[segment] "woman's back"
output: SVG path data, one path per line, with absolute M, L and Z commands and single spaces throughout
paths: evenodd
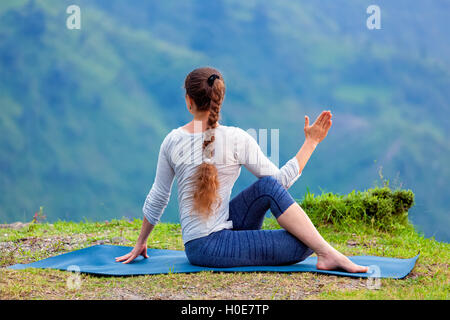
M 240 173 L 241 165 L 243 165 L 253 173 L 256 177 L 271 176 L 275 177 L 281 184 L 287 188 L 292 185 L 299 176 L 298 163 L 294 157 L 280 170 L 265 156 L 254 139 L 246 132 L 240 128 L 220 125 L 214 129 L 214 151 L 213 162 L 217 169 L 219 184 L 218 194 L 219 200 L 210 217 L 206 221 L 193 208 L 193 201 L 197 168 L 204 160 L 202 149 L 202 144 L 208 132 L 189 133 L 181 127 L 173 130 L 168 134 L 161 145 L 155 181 L 148 195 L 143 208 L 144 214 L 150 223 L 156 224 L 168 202 L 174 177 L 177 177 L 179 211 L 182 230 L 183 243 L 223 229 L 231 229 L 233 225 L 229 218 L 229 202 L 233 186 Z

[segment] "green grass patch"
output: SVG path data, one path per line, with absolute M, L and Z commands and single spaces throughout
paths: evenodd
M 355 228 L 368 227 L 374 230 L 391 232 L 404 229 L 409 226 L 408 215 L 408 210 L 414 205 L 414 193 L 410 190 L 393 190 L 387 186 L 370 189 L 366 191 L 353 191 L 346 195 L 339 195 L 331 193 L 325 193 L 316 196 L 312 193 L 308 192 L 304 198 L 300 203 L 301 207 L 307 212 L 314 224 L 318 225 L 325 224 L 332 224 L 343 230 L 354 230 Z

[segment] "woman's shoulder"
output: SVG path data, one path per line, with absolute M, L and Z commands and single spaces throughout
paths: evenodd
M 218 128 L 221 128 L 226 136 L 228 137 L 232 137 L 238 140 L 239 141 L 245 141 L 253 137 L 249 133 L 249 132 L 239 127 L 233 126 L 224 126 L 222 125 Z
M 163 140 L 162 145 L 163 146 L 169 146 L 174 143 L 177 143 L 182 137 L 180 130 L 181 126 L 180 128 L 177 128 L 173 129 L 168 133 L 166 135 Z
M 218 129 L 223 131 L 225 134 L 230 135 L 230 134 L 237 135 L 242 135 L 246 133 L 247 132 L 240 128 L 235 126 L 230 126 L 220 125 L 218 128 Z
M 164 138 L 164 141 L 169 140 L 175 137 L 176 135 L 177 137 L 177 134 L 178 128 L 174 129 L 173 129 L 169 132 L 168 132 Z

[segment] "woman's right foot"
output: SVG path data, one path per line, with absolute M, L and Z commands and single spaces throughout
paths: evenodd
M 365 266 L 361 266 L 354 263 L 344 255 L 334 249 L 330 249 L 327 253 L 321 255 L 317 254 L 318 260 L 316 265 L 317 269 L 321 270 L 325 270 L 342 269 L 348 272 L 353 273 L 367 273 L 369 268 Z

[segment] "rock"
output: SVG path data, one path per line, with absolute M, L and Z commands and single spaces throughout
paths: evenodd
M 111 239 L 112 243 L 125 243 L 129 241 L 126 238 L 122 237 L 115 237 Z
M 16 223 L 6 224 L 0 224 L 0 228 L 8 228 L 17 230 L 28 226 L 30 225 L 30 223 L 14 222 Z
M 358 245 L 358 242 L 353 240 L 348 240 L 347 242 L 347 246 L 352 247 L 354 247 Z

